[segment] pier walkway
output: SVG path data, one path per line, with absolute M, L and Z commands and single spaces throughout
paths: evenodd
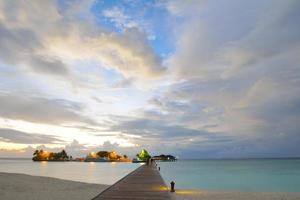
M 153 163 L 143 165 L 132 172 L 120 180 L 119 181 L 102 192 L 91 200 L 122 200 L 120 199 L 127 200 L 171 200 L 171 196 L 169 191 L 165 183 L 156 167 L 154 160 Z

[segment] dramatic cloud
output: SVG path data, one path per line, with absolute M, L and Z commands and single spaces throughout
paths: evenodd
M 287 53 L 293 58 L 293 52 L 299 52 L 300 38 L 300 29 L 295 23 L 300 19 L 300 15 L 298 11 L 300 4 L 298 1 L 275 1 L 271 7 L 273 8 L 260 15 L 261 19 L 251 31 L 241 39 L 236 41 L 232 41 L 228 48 L 224 52 L 226 61 L 228 61 L 230 66 L 229 72 L 225 73 L 225 75 L 232 73 L 235 74 L 234 70 L 247 70 L 247 67 L 264 64 L 266 68 L 273 68 L 268 70 L 274 70 L 275 66 L 269 66 L 265 62 L 273 59 Z
M 1 149 L 0 147 L 0 157 L 13 158 L 31 158 L 33 153 L 36 149 L 42 149 L 48 151 L 54 152 L 58 152 L 64 149 L 67 153 L 75 158 L 76 157 L 84 157 L 89 153 L 93 151 L 93 152 L 97 152 L 101 150 L 110 151 L 115 151 L 119 153 L 125 154 L 131 157 L 134 157 L 140 150 L 140 148 L 135 146 L 131 147 L 123 147 L 116 143 L 112 143 L 108 141 L 106 141 L 101 145 L 95 146 L 91 146 L 84 144 L 80 143 L 76 140 L 73 140 L 72 142 L 62 147 L 52 147 L 52 148 L 45 145 L 40 145 L 35 148 L 31 147 L 33 146 L 28 146 L 24 148 L 20 149 Z M 46 135 L 45 137 L 41 135 L 40 136 L 42 138 L 46 138 Z M 34 134 L 37 138 L 39 135 Z M 21 136 L 23 142 L 24 141 L 22 137 L 24 137 L 25 136 Z M 1 137 L 0 135 L 0 139 L 1 141 Z M 49 136 L 50 140 L 51 136 Z M 30 144 L 32 143 L 28 143 L 26 144 Z M 44 139 L 40 140 L 41 141 Z
M 13 94 L 8 94 L 0 93 L 0 102 L 1 106 L 0 115 L 3 118 L 39 123 L 54 124 L 59 125 L 59 124 L 76 122 L 79 123 L 89 123 L 93 124 L 93 121 L 77 113 L 84 108 L 80 104 L 70 101 L 63 100 L 57 99 L 49 99 L 36 97 L 24 96 Z
M 54 1 L 38 1 L 31 3 L 24 1 L 18 3 L 9 1 L 4 1 L 0 3 L 0 35 L 1 55 L 1 60 L 6 63 L 20 65 L 26 65 L 36 72 L 48 74 L 52 74 L 64 76 L 72 71 L 76 70 L 75 66 L 71 67 L 74 62 L 84 60 L 96 60 L 100 65 L 114 69 L 127 77 L 138 77 L 142 76 L 148 78 L 159 76 L 164 72 L 159 56 L 155 55 L 147 40 L 146 35 L 135 28 L 126 30 L 122 33 L 115 33 L 96 26 L 92 16 L 85 10 L 87 23 L 80 20 L 80 14 L 84 14 L 77 9 L 88 9 L 93 5 L 92 2 L 83 2 L 76 6 L 69 5 L 65 8 L 60 8 L 58 2 Z M 49 12 L 42 12 L 45 10 Z
M 225 1 L 177 0 L 171 1 L 121 2 L 109 3 L 105 1 L 0 1 L 0 99 L 0 113 L 2 128 L 12 128 L 16 130 L 22 130 L 16 121 L 31 122 L 31 125 L 49 124 L 64 133 L 53 133 L 57 139 L 65 135 L 69 141 L 76 139 L 73 143 L 67 145 L 68 152 L 74 150 L 74 155 L 104 147 L 118 149 L 134 155 L 139 148 L 146 148 L 155 154 L 167 152 L 185 157 L 255 157 L 298 156 L 300 121 L 300 28 L 298 24 L 300 20 L 300 4 L 298 0 Z M 35 132 L 33 127 L 28 132 L 43 133 L 41 129 Z M 6 140 L 15 139 L 10 136 L 6 135 Z M 14 134 L 20 137 L 20 133 Z
M 178 124 L 183 123 L 187 127 L 192 127 L 211 132 L 218 132 L 222 135 L 234 136 L 234 143 L 215 144 L 210 147 L 214 155 L 227 149 L 223 155 L 228 157 L 237 155 L 254 156 L 277 154 L 282 155 L 294 154 L 293 150 L 299 144 L 299 140 L 291 140 L 298 137 L 299 123 L 299 76 L 300 72 L 298 55 L 300 51 L 299 36 L 300 29 L 297 23 L 300 15 L 297 11 L 300 7 L 299 1 L 276 1 L 272 2 L 266 1 L 245 4 L 236 1 L 226 5 L 221 2 L 216 3 L 212 2 L 192 3 L 195 8 L 188 8 L 188 4 L 177 1 L 167 7 L 172 14 L 180 16 L 185 20 L 178 35 L 177 49 L 167 62 L 174 71 L 176 77 L 182 81 L 172 85 L 166 93 L 151 101 L 152 105 L 165 114 L 164 117 Z M 178 117 L 178 105 L 169 102 L 179 102 L 184 105 Z M 222 6 L 222 13 L 213 15 L 206 15 L 213 10 L 219 10 Z M 251 16 L 245 11 L 250 9 L 254 10 Z M 263 149 L 254 144 L 263 145 Z M 240 148 L 229 148 L 233 145 Z M 290 147 L 286 146 L 290 139 Z M 238 19 L 244 19 L 244 21 L 235 21 Z
M 110 131 L 120 131 L 124 133 L 133 134 L 134 134 L 145 137 L 154 138 L 152 137 L 157 138 L 174 139 L 177 137 L 203 136 L 208 136 L 208 133 L 202 131 L 196 130 L 191 129 L 175 125 L 168 125 L 164 123 L 163 122 L 162 124 L 163 120 L 150 120 L 141 118 L 141 119 L 128 119 L 120 121 L 117 125 L 113 126 L 112 126 Z
M 66 142 L 60 139 L 59 139 L 55 136 L 51 135 L 37 134 L 27 133 L 11 129 L 4 129 L 0 128 L 0 140 L 6 142 L 14 143 L 27 144 L 52 144 L 64 142 Z
M 50 2 L 38 2 L 37 7 L 27 2 L 18 2 L 4 1 L 0 3 L 0 10 L 1 14 L 0 19 L 0 43 L 1 47 L 0 54 L 1 61 L 9 64 L 18 65 L 27 65 L 37 72 L 47 73 L 65 76 L 68 71 L 67 66 L 60 60 L 54 56 L 46 55 L 40 55 L 46 48 L 41 37 L 44 34 L 39 31 L 47 31 L 52 28 L 52 25 L 44 22 L 46 20 L 53 23 L 58 20 L 58 14 L 53 6 Z M 40 11 L 45 9 L 49 10 L 48 14 Z M 50 26 L 45 28 L 45 24 Z

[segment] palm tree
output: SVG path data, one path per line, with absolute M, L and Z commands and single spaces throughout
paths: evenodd
M 35 161 L 39 159 L 37 158 L 41 155 L 40 154 L 39 150 L 35 150 L 33 154 L 33 156 L 32 160 Z
M 68 158 L 68 156 L 65 150 L 62 150 L 61 152 L 61 156 L 63 159 Z
M 39 154 L 39 150 L 35 150 L 33 154 L 33 156 L 37 156 Z
M 141 154 L 137 154 L 138 159 L 143 161 L 147 161 L 146 160 L 151 158 L 151 155 L 146 151 L 148 150 L 142 149 L 143 150 L 139 153 Z
M 96 154 L 100 157 L 103 158 L 108 158 L 109 156 L 109 152 L 105 151 L 100 151 Z

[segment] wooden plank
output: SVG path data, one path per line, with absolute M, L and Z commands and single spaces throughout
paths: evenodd
M 122 199 L 127 200 L 170 200 L 171 198 L 169 191 L 165 183 L 156 167 L 154 160 L 153 162 L 148 165 L 147 164 L 143 165 L 126 176 L 113 185 L 108 188 L 102 192 L 91 200 L 118 200 Z

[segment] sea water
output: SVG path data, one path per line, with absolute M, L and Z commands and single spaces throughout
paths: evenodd
M 175 188 L 196 189 L 226 191 L 270 192 L 300 192 L 300 159 L 244 159 L 242 160 L 179 160 L 176 162 L 159 162 L 158 165 L 161 169 L 161 173 L 167 185 L 172 181 L 175 181 Z
M 58 178 L 68 180 L 84 182 L 89 183 L 106 184 L 110 185 L 114 183 L 141 165 L 137 164 L 129 163 L 103 162 L 45 162 L 47 161 L 39 162 L 34 162 L 31 160 L 14 160 L 0 159 L 0 172 L 19 173 L 38 176 L 42 176 Z
M 175 188 L 226 191 L 284 192 L 300 192 L 300 160 L 294 159 L 247 159 L 245 160 L 179 160 L 175 162 L 157 162 L 161 169 L 161 174 L 168 185 L 171 181 L 175 181 Z M 140 164 L 126 163 L 84 162 L 34 162 L 30 160 L 0 160 L 0 172 L 20 173 L 32 175 L 53 177 L 63 179 L 90 183 L 107 184 L 112 184 L 120 179 L 141 165 Z

